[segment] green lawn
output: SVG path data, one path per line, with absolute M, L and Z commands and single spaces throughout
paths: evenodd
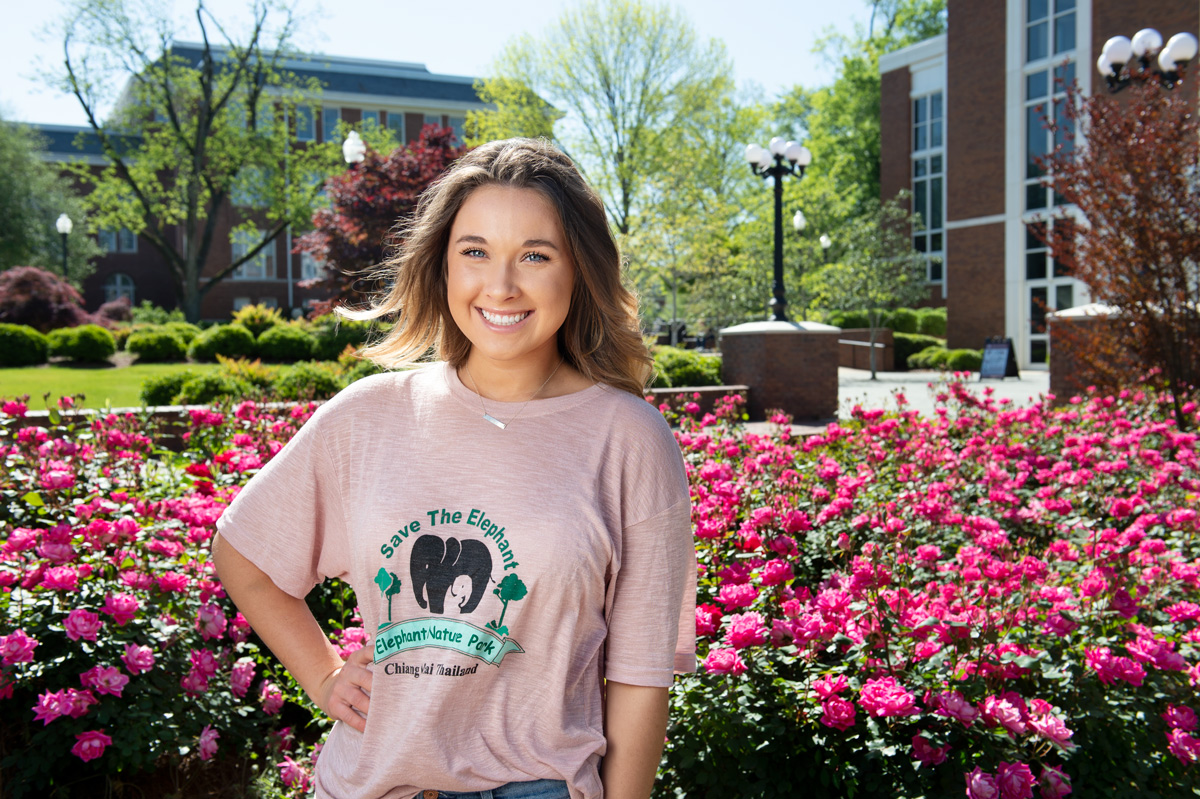
M 140 392 L 143 381 L 147 378 L 188 369 L 200 373 L 218 368 L 217 364 L 166 363 L 162 364 L 137 364 L 129 366 L 70 366 L 54 365 L 34 367 L 0 369 L 0 398 L 14 398 L 26 394 L 30 394 L 29 407 L 34 410 L 45 409 L 43 395 L 49 391 L 52 404 L 59 396 L 81 394 L 86 395 L 82 406 L 95 408 L 112 407 L 137 407 L 141 405 Z

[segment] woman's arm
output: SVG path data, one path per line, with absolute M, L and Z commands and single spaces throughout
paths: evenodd
M 213 540 L 213 559 L 221 582 L 230 597 L 257 634 L 320 709 L 332 718 L 343 721 L 360 732 L 364 731 L 371 687 L 371 672 L 365 665 L 370 662 L 371 650 L 366 646 L 343 661 L 314 618 L 305 601 L 282 591 L 269 576 L 218 535 Z
M 607 750 L 601 764 L 601 775 L 605 799 L 649 799 L 662 754 L 668 718 L 668 688 L 638 686 L 608 681 L 605 685 L 605 734 L 607 741 Z

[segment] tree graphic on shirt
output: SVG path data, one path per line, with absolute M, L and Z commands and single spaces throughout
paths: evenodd
M 392 617 L 392 597 L 399 593 L 401 588 L 402 583 L 396 574 L 388 572 L 385 568 L 381 567 L 374 580 L 383 595 L 387 599 L 388 605 L 388 621 L 390 624 Z
M 492 592 L 499 597 L 503 604 L 502 611 L 498 621 L 490 621 L 485 626 L 496 631 L 500 635 L 507 635 L 508 629 L 502 625 L 509 602 L 522 600 L 527 594 L 527 588 L 515 572 L 506 576 Z

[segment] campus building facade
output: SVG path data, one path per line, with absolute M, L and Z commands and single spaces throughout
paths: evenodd
M 324 88 L 317 103 L 298 107 L 294 136 L 300 145 L 331 140 L 342 122 L 354 127 L 369 122 L 392 131 L 399 142 L 414 141 L 427 123 L 451 128 L 461 139 L 467 112 L 485 108 L 473 87 L 475 78 L 431 73 L 423 64 L 323 56 L 287 61 L 283 66 L 303 79 L 316 78 Z M 203 300 L 202 317 L 222 320 L 239 307 L 257 302 L 289 311 L 303 308 L 307 301 L 318 298 L 314 290 L 302 288 L 298 283 L 318 276 L 318 266 L 309 255 L 292 253 L 293 231 L 285 230 L 265 249 L 208 292 Z M 92 311 L 104 302 L 125 296 L 134 304 L 147 300 L 169 309 L 177 304 L 169 273 L 152 245 L 126 230 L 100 231 L 98 240 L 105 252 L 82 288 L 86 305 Z M 48 141 L 46 158 L 59 163 L 82 161 L 98 165 L 104 163 L 103 151 L 90 128 L 36 125 L 32 126 Z M 230 235 L 234 227 L 253 211 L 253 199 L 234 197 L 232 203 L 217 209 L 220 218 L 205 275 L 217 273 L 245 254 L 246 243 Z M 178 44 L 172 53 L 195 61 L 202 55 L 199 45 Z
M 1020 368 L 1046 368 L 1050 347 L 1045 326 L 1045 312 L 1089 303 L 1088 289 L 1054 262 L 1035 230 L 1055 208 L 1055 197 L 1043 184 L 1037 158 L 1052 153 L 1057 144 L 1071 146 L 1068 133 L 1051 134 L 1044 121 L 1063 118 L 1064 87 L 1075 80 L 1084 93 L 1107 90 L 1094 64 L 1108 38 L 1152 26 L 1167 38 L 1180 30 L 1196 34 L 1200 26 L 1200 8 L 1194 0 L 1150 0 L 1133 4 L 1125 0 L 948 0 L 949 32 L 881 57 L 881 185 L 884 198 L 904 189 L 912 192 L 914 209 L 924 218 L 923 229 L 914 233 L 915 247 L 927 254 L 933 299 L 943 298 L 948 312 L 948 346 L 978 348 L 992 335 L 1012 338 Z

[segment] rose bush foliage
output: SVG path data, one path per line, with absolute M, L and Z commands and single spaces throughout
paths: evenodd
M 659 796 L 962 796 L 978 799 L 1079 796 L 1194 796 L 1200 783 L 1196 688 L 1200 681 L 1200 569 L 1197 516 L 1200 475 L 1196 434 L 1179 432 L 1161 401 L 1143 392 L 1075 399 L 1063 407 L 1010 408 L 951 381 L 930 419 L 909 411 L 854 410 L 852 420 L 799 439 L 779 416 L 777 434 L 755 435 L 728 424 L 731 405 L 699 420 L 683 417 L 679 439 L 689 471 L 700 570 L 697 617 L 701 671 L 677 680 Z
M 737 423 L 741 405 L 731 397 L 702 419 L 686 397 L 667 405 L 689 471 L 700 576 L 696 619 L 701 669 L 677 680 L 658 796 L 970 796 L 978 799 L 1101 795 L 1194 796 L 1197 781 L 1200 588 L 1197 534 L 1198 437 L 1179 432 L 1155 396 L 1136 392 L 1014 409 L 950 382 L 934 417 L 865 409 L 813 436 L 798 437 L 781 417 L 772 434 L 753 434 Z M 272 408 L 248 402 L 194 413 L 181 453 L 155 449 L 153 426 L 131 414 L 30 427 L 21 402 L 3 404 L 0 540 L 0 764 L 17 796 L 64 785 L 62 775 L 125 776 L 140 770 L 250 756 L 271 792 L 305 795 L 326 723 L 254 637 L 215 581 L 206 553 L 217 516 L 243 483 L 276 453 L 313 410 L 312 404 Z M 315 614 L 346 654 L 366 642 L 349 589 L 329 584 L 309 597 Z

